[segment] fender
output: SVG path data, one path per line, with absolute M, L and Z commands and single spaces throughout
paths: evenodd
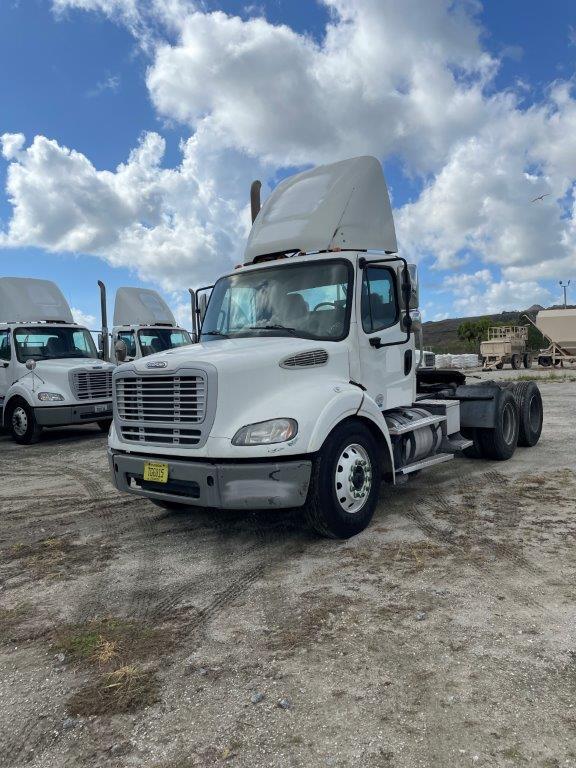
M 12 384 L 12 385 L 8 390 L 5 397 L 2 410 L 2 423 L 4 426 L 7 409 L 10 403 L 15 397 L 19 397 L 27 402 L 30 407 L 35 408 L 36 406 L 33 400 L 31 391 L 21 384 L 20 384 L 19 380 Z
M 388 427 L 381 410 L 373 399 L 364 391 L 362 401 L 359 409 L 357 415 L 371 421 L 380 432 L 382 436 L 384 449 L 387 455 L 391 475 L 393 484 L 396 482 L 394 461 L 392 445 Z

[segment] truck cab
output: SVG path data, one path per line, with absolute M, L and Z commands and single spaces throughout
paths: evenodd
M 181 505 L 241 509 L 303 508 L 310 525 L 321 535 L 346 538 L 366 528 L 375 510 L 381 481 L 400 483 L 413 473 L 452 458 L 458 453 L 500 459 L 510 458 L 519 441 L 520 427 L 532 430 L 524 437 L 534 445 L 541 431 L 541 401 L 536 387 L 530 387 L 533 420 L 522 420 L 519 403 L 511 392 L 493 384 L 468 386 L 458 372 L 417 369 L 415 337 L 419 329 L 417 270 L 399 255 L 387 189 L 380 163 L 374 158 L 360 157 L 307 171 L 282 181 L 262 206 L 252 197 L 253 223 L 242 266 L 220 277 L 212 288 L 206 312 L 197 312 L 201 321 L 199 343 L 157 354 L 119 366 L 114 375 L 114 423 L 109 435 L 109 460 L 113 480 L 118 490 L 147 497 L 164 508 Z
M 121 287 L 116 292 L 112 334 L 112 348 L 111 355 L 116 363 L 135 360 L 160 352 L 191 344 L 192 339 L 188 331 L 178 326 L 172 312 L 159 294 L 155 290 L 132 287 Z
M 3 423 L 15 441 L 24 444 L 35 442 L 43 428 L 76 424 L 97 423 L 103 431 L 108 431 L 112 417 L 112 365 L 100 360 L 90 331 L 73 321 L 71 311 L 59 288 L 51 281 L 23 278 L 0 277 L 0 401 Z

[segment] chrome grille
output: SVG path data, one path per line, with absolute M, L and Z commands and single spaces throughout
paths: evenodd
M 112 370 L 103 370 L 85 371 L 81 370 L 72 372 L 72 388 L 77 400 L 110 400 L 112 397 Z
M 285 368 L 306 367 L 306 368 L 324 365 L 328 362 L 328 353 L 322 349 L 315 349 L 293 355 L 284 359 L 280 364 L 280 366 Z
M 122 438 L 129 442 L 147 443 L 160 445 L 171 444 L 196 446 L 203 442 L 202 426 L 206 416 L 207 392 L 207 381 L 203 374 L 194 375 L 184 373 L 180 375 L 144 375 L 126 374 L 117 378 L 115 385 L 115 397 L 117 413 Z

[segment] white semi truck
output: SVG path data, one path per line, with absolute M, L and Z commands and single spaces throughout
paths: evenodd
M 16 442 L 26 444 L 34 442 L 43 428 L 96 422 L 103 431 L 108 431 L 112 418 L 112 373 L 114 366 L 100 359 L 90 331 L 74 322 L 70 308 L 59 288 L 51 281 L 27 278 L 2 277 L 0 281 L 0 402 L 4 427 L 8 429 Z
M 103 282 L 99 281 L 101 301 L 102 331 L 99 337 L 99 344 L 103 357 L 117 363 L 134 360 L 160 352 L 191 344 L 192 339 L 188 331 L 178 326 L 172 312 L 162 297 L 154 290 L 136 287 L 122 287 L 117 289 L 114 306 L 113 326 L 111 336 L 111 349 L 108 345 L 107 310 L 106 288 Z
M 542 427 L 542 400 L 533 381 L 506 388 L 492 381 L 466 385 L 463 373 L 415 368 L 415 333 L 418 323 L 416 270 L 398 254 L 390 202 L 380 163 L 373 157 L 360 157 L 307 171 L 281 182 L 260 209 L 258 181 L 252 187 L 253 224 L 242 265 L 216 281 L 201 322 L 199 344 L 158 354 L 118 366 L 114 375 L 114 422 L 109 435 L 109 460 L 113 481 L 119 490 L 147 497 L 160 506 L 197 505 L 210 508 L 256 509 L 305 508 L 309 522 L 322 535 L 347 538 L 368 525 L 377 503 L 381 481 L 396 483 L 424 468 L 453 459 L 458 452 L 498 460 L 510 458 L 518 445 L 532 446 L 538 441 Z

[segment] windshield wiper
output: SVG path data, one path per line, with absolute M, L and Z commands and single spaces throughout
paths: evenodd
M 289 327 L 279 324 L 269 324 L 265 325 L 250 326 L 250 330 L 281 330 L 289 332 L 294 334 L 297 332 L 295 328 Z
M 229 338 L 227 334 L 222 333 L 221 331 L 215 330 L 210 331 L 201 332 L 203 336 L 216 336 L 224 338 Z

